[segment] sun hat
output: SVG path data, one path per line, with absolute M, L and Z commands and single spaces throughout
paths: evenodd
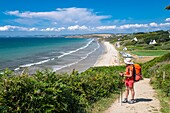
M 135 64 L 133 63 L 131 58 L 125 58 L 124 60 L 125 64 Z

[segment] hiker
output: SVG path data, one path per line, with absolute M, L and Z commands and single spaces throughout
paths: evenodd
M 132 98 L 129 102 L 129 104 L 133 104 L 135 102 L 134 95 L 135 97 L 134 85 L 133 70 L 134 66 L 132 65 L 135 63 L 133 63 L 131 58 L 126 58 L 124 61 L 126 65 L 126 72 L 123 73 L 123 72 L 118 73 L 121 75 L 119 76 L 125 76 L 125 80 L 126 92 L 125 99 L 121 102 L 126 103 L 128 102 L 129 89 L 131 92 L 131 96 Z

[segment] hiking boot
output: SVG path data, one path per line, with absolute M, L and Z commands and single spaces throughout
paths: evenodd
M 135 99 L 131 99 L 128 103 L 131 104 L 133 104 L 137 101 Z
M 128 99 L 126 98 L 121 102 L 123 103 L 127 103 L 128 101 Z

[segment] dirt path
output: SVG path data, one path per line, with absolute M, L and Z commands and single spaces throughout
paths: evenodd
M 137 102 L 133 104 L 123 103 L 122 102 L 122 106 L 118 100 L 115 101 L 108 110 L 107 110 L 103 113 L 160 113 L 160 105 L 159 101 L 155 96 L 156 93 L 155 92 L 152 87 L 151 87 L 149 83 L 150 79 L 145 79 L 140 81 L 136 83 L 135 84 L 135 93 L 136 91 L 135 97 L 137 101 Z M 129 100 L 131 97 L 131 95 L 129 95 Z M 124 98 L 124 93 L 123 96 Z
M 155 92 L 152 88 L 149 83 L 150 79 L 145 79 L 135 83 L 135 90 L 136 94 L 135 97 L 137 100 L 138 101 L 134 104 L 123 103 L 122 106 L 118 100 L 117 100 L 111 105 L 109 109 L 104 112 L 105 113 L 159 113 L 160 108 L 160 104 L 158 99 L 155 98 Z M 120 65 L 119 62 L 119 56 L 118 52 L 113 45 L 108 42 L 104 42 L 104 46 L 106 47 L 106 51 L 105 51 L 104 55 L 101 56 L 96 63 L 95 66 L 105 66 Z M 129 95 L 129 100 L 131 97 L 131 95 Z M 120 46 L 118 42 L 117 46 Z M 123 98 L 124 96 L 126 94 L 123 94 Z

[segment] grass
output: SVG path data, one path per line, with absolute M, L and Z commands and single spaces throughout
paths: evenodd
M 130 53 L 140 56 L 161 56 L 169 52 L 170 51 L 158 50 L 144 50 L 140 51 L 134 51 Z
M 133 46 L 127 46 L 128 50 L 132 50 L 130 51 L 137 50 L 143 50 L 143 47 Z
M 110 105 L 120 96 L 117 94 L 111 94 L 109 97 L 105 98 L 103 98 L 97 102 L 92 105 L 93 106 L 91 112 L 92 113 L 102 113 L 110 107 Z
M 157 96 L 160 101 L 161 107 L 162 107 L 161 110 L 162 113 L 170 113 L 170 106 L 169 108 L 170 104 L 170 98 L 166 97 L 162 92 L 163 91 L 156 89 L 158 90 L 156 90 L 158 95 Z

